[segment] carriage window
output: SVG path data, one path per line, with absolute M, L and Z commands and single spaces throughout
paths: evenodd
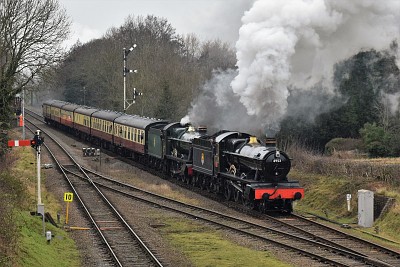
M 144 131 L 141 130 L 140 132 L 139 139 L 139 143 L 143 144 L 144 142 Z
M 137 129 L 133 130 L 135 131 L 134 136 L 134 141 L 137 142 L 138 140 L 137 135 L 139 134 L 137 132 L 139 131 Z

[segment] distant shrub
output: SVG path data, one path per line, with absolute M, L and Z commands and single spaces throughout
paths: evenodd
M 336 152 L 353 151 L 360 151 L 362 148 L 362 142 L 360 139 L 346 138 L 335 138 L 331 140 L 325 145 L 325 155 L 332 155 L 336 153 Z
M 398 130 L 394 129 L 385 131 L 383 127 L 379 126 L 374 123 L 366 123 L 360 131 L 365 149 L 371 157 L 396 157 L 400 156 L 400 145 L 399 143 L 400 139 L 400 135 Z
M 373 141 L 369 143 L 368 143 L 366 147 L 371 157 L 383 157 L 388 156 L 389 152 L 387 145 L 379 141 Z

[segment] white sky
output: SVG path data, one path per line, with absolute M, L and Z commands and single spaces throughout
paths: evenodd
M 67 44 L 69 46 L 75 43 L 78 39 L 83 43 L 87 42 L 95 38 L 99 38 L 106 33 L 109 28 L 121 26 L 129 15 L 139 16 L 154 15 L 158 17 L 166 18 L 171 25 L 175 28 L 177 34 L 184 34 L 193 33 L 203 41 L 218 39 L 230 43 L 233 47 L 238 37 L 238 31 L 241 25 L 241 18 L 246 10 L 251 7 L 253 0 L 113 0 L 59 0 L 61 7 L 65 8 L 67 14 L 72 21 L 71 36 Z

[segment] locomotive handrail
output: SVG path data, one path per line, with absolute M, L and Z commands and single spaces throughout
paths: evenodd
M 171 137 L 166 138 L 169 140 L 171 140 L 178 141 L 187 143 L 191 144 L 192 142 L 185 140 L 177 138 Z

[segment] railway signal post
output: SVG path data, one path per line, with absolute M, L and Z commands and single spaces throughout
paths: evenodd
M 126 74 L 129 73 L 137 73 L 137 70 L 134 70 L 128 69 L 126 65 L 127 59 L 128 54 L 134 50 L 137 46 L 135 43 L 130 49 L 123 48 L 123 99 L 123 112 L 126 113 L 126 111 L 129 107 L 135 103 L 136 96 L 142 95 L 141 93 L 137 92 L 136 93 L 136 88 L 134 88 L 133 99 L 127 99 L 126 96 Z
M 31 141 L 30 140 L 31 147 L 35 148 L 37 157 L 37 195 L 38 199 L 37 208 L 37 212 L 38 214 L 42 214 L 43 217 L 44 215 L 44 204 L 42 203 L 41 194 L 41 177 L 40 173 L 41 167 L 41 155 L 40 157 L 41 150 L 41 146 L 43 142 L 43 139 L 40 134 L 40 130 L 37 130 L 36 133 Z
M 8 145 L 9 147 L 20 146 L 29 146 L 29 145 L 33 148 L 35 148 L 37 157 L 37 193 L 38 198 L 37 209 L 37 214 L 41 214 L 41 215 L 43 219 L 43 233 L 45 233 L 45 227 L 44 220 L 45 216 L 44 209 L 44 204 L 42 203 L 41 196 L 41 186 L 40 188 L 41 182 L 40 172 L 41 166 L 40 153 L 42 144 L 44 139 L 40 134 L 40 130 L 37 130 L 32 140 L 10 140 L 8 141 Z
M 21 113 L 22 119 L 21 117 L 22 121 L 22 125 L 19 126 L 22 126 L 22 139 L 25 139 L 25 101 L 24 103 L 25 99 L 25 89 L 22 90 L 21 108 L 22 114 Z

